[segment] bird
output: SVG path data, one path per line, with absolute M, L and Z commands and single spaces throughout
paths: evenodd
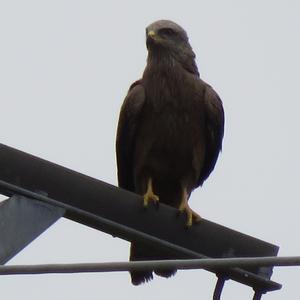
M 125 189 L 143 196 L 143 206 L 148 207 L 149 203 L 163 203 L 176 208 L 186 216 L 186 226 L 189 227 L 201 220 L 201 216 L 189 207 L 188 200 L 193 190 L 203 184 L 213 170 L 221 150 L 224 131 L 224 113 L 222 101 L 215 90 L 211 86 L 201 79 L 195 60 L 196 56 L 190 44 L 186 31 L 178 24 L 169 20 L 160 20 L 152 23 L 146 29 L 147 64 L 141 78 L 131 85 L 122 105 L 120 111 L 116 137 L 116 150 L 118 186 Z M 167 259 L 166 255 L 158 249 L 140 243 L 132 242 L 130 250 L 130 261 L 145 260 Z M 131 271 L 131 284 L 138 285 L 153 279 L 153 271 Z M 168 278 L 176 273 L 175 269 L 160 270 L 152 270 L 158 275 Z

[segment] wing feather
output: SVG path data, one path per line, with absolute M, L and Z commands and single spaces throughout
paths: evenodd
M 219 153 L 222 149 L 222 143 L 224 132 L 224 123 L 225 121 L 224 116 L 224 112 L 222 102 L 220 98 L 217 94 L 212 87 L 205 83 L 206 85 L 204 96 L 204 105 L 206 121 L 205 123 L 206 143 L 206 152 L 204 164 L 201 173 L 198 184 L 199 182 L 200 186 L 208 177 L 213 170 L 217 161 Z
M 118 126 L 117 130 L 116 145 L 116 150 L 118 173 L 118 181 L 119 187 L 132 191 L 134 191 L 133 166 L 133 153 L 137 128 L 139 123 L 141 111 L 143 107 L 145 100 L 145 92 L 141 80 L 132 84 L 124 101 L 120 111 Z

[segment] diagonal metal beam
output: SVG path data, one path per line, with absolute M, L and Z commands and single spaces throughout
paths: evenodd
M 48 204 L 24 197 L 15 195 L 9 199 L 2 202 L 0 206 L 0 264 L 4 264 L 19 252 L 55 222 L 64 215 L 65 210 L 61 208 L 52 206 Z
M 65 217 L 129 241 L 135 241 L 147 243 L 149 247 L 159 247 L 160 251 L 164 251 L 172 258 L 201 258 L 210 257 L 214 258 L 231 257 L 251 257 L 276 256 L 279 248 L 274 245 L 230 229 L 207 220 L 202 221 L 188 230 L 185 227 L 185 220 L 184 216 L 177 217 L 177 209 L 161 204 L 158 210 L 150 206 L 146 211 L 142 206 L 142 197 L 103 182 L 4 145 L 0 143 L 0 192 L 6 195 L 18 193 L 65 208 L 66 212 Z M 269 280 L 272 274 L 272 267 L 263 268 L 255 267 L 246 267 L 242 269 L 236 268 L 222 271 L 223 275 L 229 278 L 248 285 L 259 291 L 266 291 L 278 289 L 282 286 Z M 36 191 L 43 191 L 47 193 L 48 197 L 36 193 Z M 220 270 L 208 269 L 211 271 L 220 273 Z

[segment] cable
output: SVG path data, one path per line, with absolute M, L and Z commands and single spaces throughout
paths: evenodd
M 67 273 L 101 272 L 112 272 L 138 270 L 152 270 L 158 268 L 192 269 L 213 268 L 218 268 L 223 270 L 227 268 L 251 266 L 300 266 L 300 256 L 293 256 L 289 257 L 268 257 L 234 258 L 199 259 L 173 260 L 134 261 L 130 262 L 117 262 L 95 263 L 63 264 L 52 264 L 30 265 L 10 265 L 0 266 L 0 275 L 27 274 Z

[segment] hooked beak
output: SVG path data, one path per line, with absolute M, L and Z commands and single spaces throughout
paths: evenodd
M 159 38 L 155 31 L 153 30 L 149 30 L 146 35 L 146 42 L 147 48 L 151 47 L 151 45 L 155 45 L 159 43 L 158 38 Z
M 150 30 L 147 35 L 148 39 L 149 38 L 155 39 L 156 33 L 152 30 Z

